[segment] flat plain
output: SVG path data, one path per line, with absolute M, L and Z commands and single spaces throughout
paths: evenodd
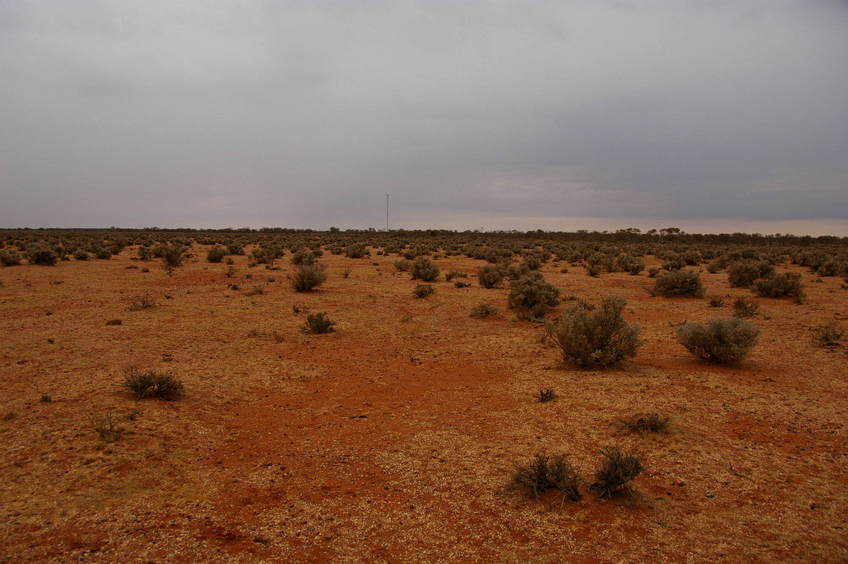
M 561 312 L 572 296 L 593 304 L 606 295 L 626 298 L 625 319 L 640 326 L 642 345 L 634 359 L 608 370 L 581 370 L 564 363 L 558 349 L 545 339 L 545 324 L 519 320 L 507 306 L 508 281 L 493 289 L 480 288 L 475 274 L 486 262 L 459 255 L 434 257 L 441 272 L 466 272 L 471 287 L 459 288 L 440 277 L 431 297 L 413 297 L 414 279 L 393 266 L 398 257 L 378 254 L 356 259 L 324 252 L 327 281 L 313 292 L 294 292 L 287 278 L 294 270 L 288 252 L 271 270 L 234 255 L 231 264 L 206 262 L 207 246 L 193 244 L 191 257 L 169 275 L 158 261 L 140 261 L 133 245 L 107 260 L 70 260 L 52 267 L 24 264 L 0 269 L 0 561 L 174 562 L 353 561 L 619 562 L 624 561 L 752 562 L 848 560 L 848 360 L 844 348 L 815 345 L 810 328 L 848 319 L 848 292 L 841 277 L 821 277 L 787 261 L 776 268 L 800 273 L 807 293 L 803 303 L 758 297 L 759 343 L 738 367 L 700 362 L 676 341 L 676 326 L 731 316 L 731 301 L 752 291 L 729 286 L 727 274 L 695 266 L 707 291 L 706 298 L 651 296 L 652 279 L 617 271 L 589 277 L 584 267 L 550 259 L 539 270 L 561 293 Z M 633 495 L 602 500 L 588 492 L 577 503 L 525 498 L 506 488 L 516 467 L 539 453 L 565 453 L 589 482 L 605 449 L 614 445 L 639 454 L 646 469 L 633 481 Z M 185 396 L 175 401 L 136 398 L 121 387 L 127 366 L 170 372 L 184 382 Z M 615 425 L 619 419 L 650 411 L 671 417 L 668 431 L 660 434 L 629 434 Z M 321 311 L 337 323 L 331 334 L 308 334 L 301 330 L 307 314 Z M 120 440 L 103 441 L 94 429 L 109 416 L 121 431 Z M 499 314 L 483 320 L 468 315 L 480 302 L 492 305 Z M 133 312 L 126 309 L 140 295 L 148 295 L 156 305 Z M 541 404 L 533 396 L 546 386 L 556 390 L 557 400 Z M 709 307 L 709 297 L 721 297 L 723 306 Z M 647 268 L 662 262 L 646 255 Z

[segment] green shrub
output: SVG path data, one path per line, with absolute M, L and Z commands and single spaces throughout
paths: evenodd
M 211 263 L 218 263 L 222 262 L 226 255 L 226 251 L 223 247 L 216 245 L 210 249 L 207 253 L 207 261 Z
M 316 334 L 322 334 L 331 332 L 334 330 L 335 322 L 330 319 L 325 312 L 320 312 L 313 314 L 308 314 L 306 321 L 303 327 L 304 332 Z
M 21 261 L 21 257 L 19 253 L 12 249 L 0 251 L 0 263 L 4 266 L 10 266 L 19 265 Z
M 421 280 L 427 282 L 432 282 L 437 280 L 440 272 L 438 267 L 427 258 L 422 256 L 419 256 L 412 265 L 411 274 L 412 279 L 416 280 Z
M 746 357 L 756 343 L 759 333 L 759 329 L 749 322 L 737 318 L 716 319 L 705 325 L 698 323 L 687 323 L 678 329 L 677 336 L 680 343 L 688 350 L 700 359 L 710 362 L 721 364 L 736 364 Z
M 355 259 L 364 257 L 369 255 L 366 245 L 362 244 L 354 244 L 346 247 L 344 252 L 346 257 Z
M 604 368 L 618 365 L 623 361 L 634 356 L 639 345 L 639 329 L 627 323 L 622 316 L 622 311 L 626 303 L 622 298 L 608 298 L 603 298 L 601 308 L 590 312 L 585 305 L 579 304 L 569 309 L 550 329 L 550 335 L 554 343 L 560 348 L 564 360 L 582 368 Z
M 74 253 L 73 255 L 76 260 L 81 261 L 85 261 L 89 259 L 89 255 L 85 250 L 81 249 L 77 249 Z
M 732 287 L 750 287 L 756 279 L 765 277 L 773 274 L 774 270 L 773 266 L 765 261 L 756 262 L 754 261 L 739 261 L 730 265 L 728 269 L 728 281 Z
M 602 451 L 604 459 L 595 476 L 596 481 L 589 486 L 590 491 L 594 491 L 602 498 L 607 498 L 617 495 L 630 493 L 632 491 L 629 483 L 643 471 L 643 466 L 639 457 L 631 453 L 626 453 L 617 448 Z
M 227 246 L 227 254 L 232 255 L 244 255 L 245 253 L 243 245 L 236 243 L 232 243 Z
M 772 298 L 791 297 L 799 301 L 804 297 L 804 293 L 800 274 L 792 272 L 774 274 L 770 277 L 755 281 L 754 289 L 758 296 Z
M 174 268 L 181 266 L 185 256 L 185 248 L 177 244 L 166 245 L 159 249 L 159 254 L 162 260 L 164 266 L 168 273 L 172 272 Z
M 393 264 L 397 271 L 402 272 L 406 272 L 410 270 L 411 266 L 411 262 L 407 260 L 401 259 L 397 259 Z
M 553 307 L 559 304 L 559 289 L 545 281 L 542 275 L 537 271 L 532 271 L 512 283 L 508 299 L 508 304 L 511 309 L 515 309 L 520 318 L 532 320 L 541 319 Z
M 170 373 L 164 373 L 153 370 L 142 371 L 132 367 L 125 370 L 124 381 L 124 387 L 136 395 L 136 399 L 140 400 L 146 398 L 155 398 L 167 400 L 173 400 L 177 399 L 183 395 L 184 389 L 183 385 L 179 380 Z
M 293 274 L 289 278 L 292 284 L 293 289 L 299 292 L 303 292 L 310 291 L 322 284 L 326 279 L 325 266 L 318 264 L 307 264 L 305 265 L 299 265 Z
M 56 252 L 49 247 L 43 244 L 37 244 L 28 249 L 27 250 L 27 258 L 30 264 L 53 266 L 58 262 L 59 258 Z
M 477 275 L 480 286 L 489 289 L 494 288 L 500 284 L 504 278 L 504 274 L 502 270 L 496 266 L 488 265 L 478 269 Z
M 822 347 L 831 348 L 838 347 L 840 344 L 844 335 L 843 331 L 835 320 L 832 320 L 826 324 L 813 329 L 813 340 L 815 344 Z
M 563 500 L 578 501 L 582 496 L 579 490 L 580 480 L 579 474 L 563 454 L 551 456 L 539 454 L 528 464 L 519 466 L 514 471 L 510 487 L 520 491 L 527 497 L 537 498 L 549 491 L 556 490 L 562 495 Z
M 674 270 L 666 273 L 658 277 L 655 282 L 653 290 L 653 295 L 672 296 L 687 296 L 702 297 L 705 293 L 698 273 L 690 270 Z

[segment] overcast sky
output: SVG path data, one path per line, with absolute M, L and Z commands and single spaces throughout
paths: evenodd
M 848 2 L 807 0 L 719 1 L 352 1 L 58 1 L 0 0 L 0 226 L 203 226 L 380 227 L 385 224 L 385 193 L 392 194 L 392 227 L 564 229 L 678 225 L 691 230 L 848 233 Z

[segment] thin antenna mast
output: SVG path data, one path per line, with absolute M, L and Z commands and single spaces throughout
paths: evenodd
M 386 230 L 388 233 L 389 229 L 389 194 L 386 194 Z

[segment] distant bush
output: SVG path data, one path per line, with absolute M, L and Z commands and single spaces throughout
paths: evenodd
M 227 253 L 223 247 L 216 245 L 210 249 L 207 253 L 207 261 L 211 263 L 218 263 L 222 262 L 225 257 Z
M 485 318 L 497 315 L 497 310 L 490 305 L 483 303 L 476 305 L 471 311 L 470 317 L 477 318 Z
M 435 290 L 433 286 L 429 284 L 417 284 L 413 291 L 413 295 L 417 298 L 422 298 L 427 297 L 433 294 Z
M 90 257 L 88 253 L 85 250 L 81 249 L 77 249 L 74 253 L 73 255 L 76 260 L 81 261 L 85 261 L 89 259 Z
M 289 278 L 294 289 L 299 292 L 303 292 L 310 291 L 317 287 L 327 280 L 324 266 L 317 264 L 308 264 L 306 265 L 299 265 L 295 271 Z
M 143 294 L 133 298 L 127 308 L 127 311 L 138 311 L 151 308 L 156 306 L 156 303 L 153 297 L 148 293 Z
M 743 297 L 735 299 L 733 306 L 734 312 L 734 316 L 738 318 L 750 318 L 757 315 L 759 308 L 759 304 L 755 301 L 749 298 Z
M 436 281 L 439 275 L 439 268 L 427 258 L 420 255 L 413 264 L 411 271 L 411 275 L 412 279 L 416 279 L 428 282 Z
M 830 348 L 839 346 L 845 333 L 840 328 L 838 324 L 835 320 L 831 320 L 830 322 L 822 326 L 817 327 L 813 329 L 813 342 L 819 346 Z
M 545 403 L 553 401 L 557 398 L 557 394 L 555 392 L 553 388 L 547 387 L 539 390 L 536 394 L 536 398 L 539 403 Z
M 175 377 L 169 373 L 164 373 L 153 370 L 139 370 L 133 367 L 131 367 L 125 370 L 124 379 L 124 387 L 136 395 L 136 399 L 140 400 L 146 398 L 155 398 L 167 400 L 173 400 L 177 399 L 183 395 L 184 389 L 183 384 Z
M 663 264 L 662 263 L 662 268 L 667 271 L 674 271 L 681 270 L 685 265 L 686 267 L 686 262 L 683 256 L 676 254 L 669 254 L 666 258 Z
M 504 274 L 500 268 L 491 265 L 487 265 L 478 269 L 477 275 L 478 277 L 478 281 L 481 287 L 489 289 L 496 287 L 501 283 L 504 277 Z
M 444 279 L 445 277 L 445 281 L 451 281 L 455 278 L 467 278 L 468 276 L 467 274 L 462 272 L 456 271 L 455 270 L 449 272 L 445 274 Z
M 562 495 L 564 500 L 576 501 L 580 500 L 582 496 L 579 490 L 580 480 L 579 474 L 563 454 L 550 456 L 539 454 L 528 464 L 519 466 L 514 471 L 510 487 L 520 491 L 527 497 L 537 498 L 549 491 L 556 490 Z
M 643 271 L 645 267 L 645 263 L 641 258 L 626 254 L 622 254 L 617 257 L 615 265 L 617 269 L 623 272 L 627 272 L 633 275 L 637 275 Z
M 595 476 L 596 481 L 589 486 L 590 491 L 595 491 L 602 499 L 631 492 L 630 482 L 643 471 L 643 466 L 639 457 L 633 454 L 623 452 L 617 448 L 602 451 L 604 459 Z
M 766 277 L 774 273 L 774 267 L 766 261 L 741 261 L 731 264 L 728 270 L 728 281 L 732 287 L 750 287 L 756 279 Z
M 719 298 L 711 298 L 708 302 L 709 307 L 718 308 L 723 307 L 724 303 L 723 299 Z
M 770 277 L 755 281 L 754 290 L 759 296 L 771 298 L 790 297 L 795 298 L 798 302 L 804 297 L 804 293 L 800 274 L 792 272 L 774 274 Z
M 29 263 L 38 265 L 53 266 L 58 262 L 59 257 L 55 251 L 46 245 L 39 244 L 27 249 L 27 258 Z
M 303 327 L 304 332 L 316 334 L 322 334 L 332 332 L 334 329 L 335 323 L 329 318 L 325 312 L 320 312 L 313 314 L 308 314 L 306 321 Z
M 618 365 L 623 361 L 634 356 L 639 345 L 639 330 L 625 321 L 622 316 L 622 311 L 626 303 L 622 298 L 603 298 L 601 307 L 594 311 L 589 311 L 584 304 L 579 304 L 569 309 L 550 329 L 550 335 L 554 343 L 560 348 L 564 360 L 582 368 L 604 368 Z
M 755 345 L 759 334 L 759 329 L 749 322 L 737 318 L 716 319 L 705 325 L 698 323 L 687 323 L 678 329 L 677 336 L 680 343 L 693 354 L 703 360 L 720 364 L 735 364 L 744 359 Z
M 243 245 L 236 243 L 232 243 L 227 246 L 227 254 L 232 255 L 244 255 L 245 253 Z
M 411 266 L 411 262 L 403 259 L 397 259 L 393 264 L 397 271 L 402 272 L 406 272 L 410 270 Z
M 105 442 L 116 442 L 122 438 L 124 430 L 116 424 L 111 412 L 109 412 L 104 416 L 97 419 L 93 419 L 94 427 L 100 438 Z
M 666 273 L 656 279 L 653 290 L 653 295 L 672 296 L 680 295 L 687 296 L 702 297 L 705 293 L 698 273 L 690 270 L 674 270 Z
M 526 274 L 530 272 L 530 270 L 525 263 L 520 263 L 518 264 L 511 264 L 506 267 L 506 275 L 509 279 L 514 281 L 519 279 Z
M 19 265 L 21 261 L 21 257 L 19 253 L 12 249 L 0 251 L 0 263 L 4 266 L 10 266 Z
M 670 418 L 666 416 L 661 416 L 656 413 L 647 413 L 645 414 L 638 414 L 628 418 L 620 419 L 619 423 L 621 427 L 632 433 L 659 433 L 667 430 Z
M 512 283 L 508 299 L 509 307 L 516 310 L 519 317 L 530 320 L 541 319 L 553 307 L 559 304 L 559 289 L 545 281 L 542 275 L 537 271 L 532 271 Z
M 362 244 L 353 244 L 355 245 L 350 245 L 345 248 L 345 256 L 348 258 L 352 258 L 356 259 L 365 257 L 369 255 L 366 245 Z
M 185 248 L 177 244 L 166 245 L 159 249 L 159 253 L 166 271 L 170 274 L 174 268 L 181 266 L 184 259 Z

